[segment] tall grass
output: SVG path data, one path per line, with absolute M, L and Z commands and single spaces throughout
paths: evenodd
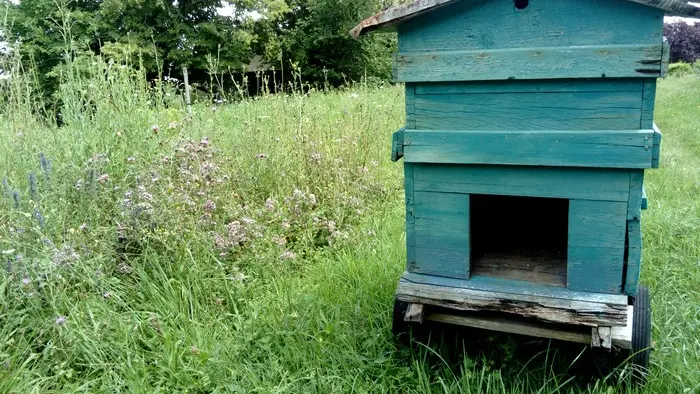
M 327 93 L 298 88 L 288 95 L 266 95 L 221 106 L 197 104 L 189 117 L 175 86 L 165 81 L 148 82 L 136 62 L 119 64 L 97 57 L 83 57 L 62 67 L 58 114 L 36 103 L 37 87 L 30 69 L 15 58 L 6 58 L 12 77 L 0 84 L 0 171 L 2 194 L 0 201 L 0 392 L 250 392 L 581 393 L 635 392 L 626 382 L 624 369 L 602 380 L 586 381 L 559 365 L 560 347 L 539 341 L 534 347 L 505 336 L 485 337 L 482 351 L 467 350 L 471 333 L 462 344 L 448 335 L 441 345 L 413 349 L 396 347 L 390 332 L 392 294 L 404 263 L 402 167 L 389 162 L 389 134 L 404 124 L 402 88 L 370 89 L 362 86 Z M 661 85 L 658 122 L 666 132 L 662 168 L 646 179 L 651 208 L 645 217 L 645 262 L 643 278 L 653 290 L 655 353 L 647 393 L 692 393 L 700 391 L 699 292 L 700 233 L 698 120 L 692 115 L 700 105 L 700 80 L 673 79 Z

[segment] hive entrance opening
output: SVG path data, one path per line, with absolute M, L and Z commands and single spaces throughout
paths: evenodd
M 537 283 L 566 287 L 569 200 L 563 199 L 478 195 L 471 195 L 470 202 L 471 274 L 485 276 L 527 281 Z

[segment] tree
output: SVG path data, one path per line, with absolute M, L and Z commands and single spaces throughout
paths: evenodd
M 664 29 L 664 35 L 668 42 L 671 48 L 670 61 L 675 62 L 684 61 L 682 62 L 692 63 L 700 59 L 700 24 L 691 25 L 684 22 L 675 22 L 677 23 L 665 24 Z
M 304 77 L 317 82 L 327 82 L 337 85 L 350 81 L 357 81 L 366 76 L 388 79 L 391 73 L 390 53 L 394 51 L 396 44 L 396 36 L 385 34 L 377 34 L 355 41 L 348 32 L 361 20 L 392 4 L 394 1 L 372 0 L 285 0 L 287 11 L 279 14 L 276 19 L 260 20 L 256 28 L 256 33 L 260 39 L 257 43 L 257 51 L 262 54 L 270 64 L 291 61 L 301 69 Z

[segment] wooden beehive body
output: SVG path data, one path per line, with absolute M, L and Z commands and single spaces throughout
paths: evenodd
M 587 292 L 635 295 L 641 263 L 640 215 L 645 199 L 643 189 L 644 170 L 658 166 L 661 135 L 653 124 L 656 78 L 664 75 L 668 55 L 662 36 L 664 10 L 621 0 L 529 0 L 525 9 L 516 9 L 512 0 L 462 0 L 437 8 L 398 25 L 399 48 L 394 67 L 395 80 L 406 83 L 407 126 L 394 135 L 394 158 L 405 160 L 407 273 L 504 285 L 533 285 Z

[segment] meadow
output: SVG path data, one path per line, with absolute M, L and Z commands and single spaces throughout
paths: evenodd
M 661 168 L 647 174 L 649 209 L 644 215 L 644 265 L 641 279 L 651 288 L 654 318 L 652 366 L 646 387 L 627 385 L 629 373 L 624 367 L 600 379 L 579 379 L 557 360 L 558 348 L 545 343 L 545 351 L 530 353 L 507 338 L 486 336 L 486 351 L 453 353 L 444 346 L 409 348 L 397 346 L 390 331 L 393 293 L 405 259 L 402 165 L 390 162 L 390 134 L 404 124 L 402 87 L 357 85 L 343 90 L 307 90 L 292 82 L 288 94 L 266 95 L 218 104 L 195 104 L 189 116 L 173 82 L 148 83 L 142 73 L 95 58 L 78 70 L 68 63 L 58 95 L 62 103 L 60 126 L 39 116 L 32 76 L 18 69 L 0 85 L 0 178 L 0 393 L 103 392 L 166 393 L 597 393 L 700 393 L 700 107 L 700 80 L 696 76 L 672 77 L 660 84 L 656 121 L 664 134 Z

